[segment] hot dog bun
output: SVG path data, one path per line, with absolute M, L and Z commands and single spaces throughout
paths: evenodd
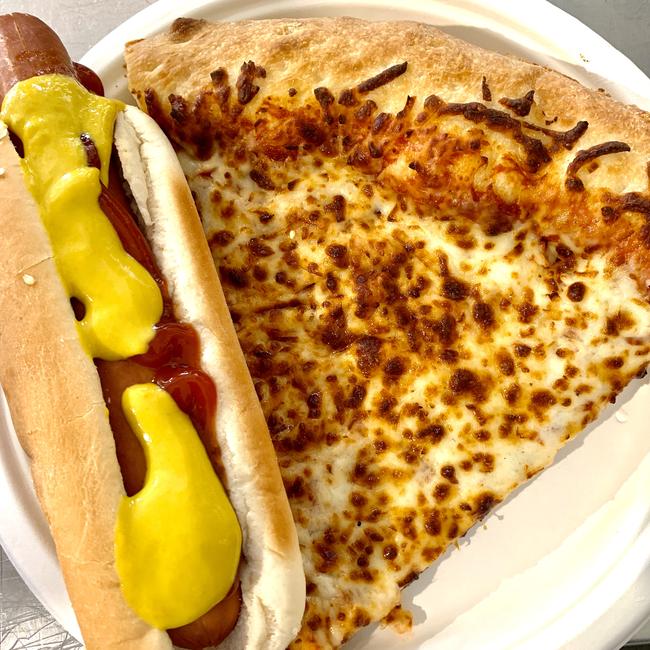
M 0 140 L 0 165 L 5 171 L 0 180 L 0 226 L 4 233 L 0 259 L 0 378 L 18 437 L 31 462 L 31 470 L 36 491 L 50 528 L 66 583 L 86 644 L 89 648 L 112 647 L 155 649 L 170 647 L 164 632 L 154 630 L 137 619 L 122 597 L 114 564 L 113 532 L 119 499 L 123 493 L 122 480 L 96 369 L 79 344 L 74 317 L 54 264 L 52 251 L 36 206 L 24 183 L 18 157 L 7 135 Z
M 0 375 L 18 437 L 30 459 L 34 484 L 53 537 L 69 593 L 87 648 L 153 649 L 173 647 L 167 634 L 141 621 L 124 600 L 115 566 L 115 526 L 118 504 L 125 493 L 97 370 L 79 342 L 73 311 L 56 269 L 51 247 L 37 208 L 25 185 L 18 156 L 3 127 L 0 143 L 0 226 L 3 230 L 0 252 Z M 115 141 L 124 173 L 142 216 L 142 225 L 169 289 L 177 317 L 193 325 L 200 339 L 202 368 L 217 386 L 216 435 L 221 451 L 229 497 L 235 509 L 243 534 L 243 555 L 239 573 L 244 601 L 237 626 L 220 648 L 285 648 L 299 627 L 304 607 L 305 584 L 297 538 L 266 425 L 250 379 L 190 194 L 172 148 L 153 121 L 133 107 L 118 114 Z

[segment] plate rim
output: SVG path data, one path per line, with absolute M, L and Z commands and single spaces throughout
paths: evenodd
M 98 67 L 97 62 L 104 58 L 107 45 L 120 38 L 124 41 L 122 34 L 126 34 L 137 28 L 141 35 L 148 31 L 141 27 L 154 17 L 157 24 L 161 21 L 160 12 L 178 13 L 175 0 L 158 0 L 128 18 L 96 43 L 81 59 L 82 63 Z M 526 3 L 518 3 L 518 0 L 493 0 L 492 7 L 496 9 L 503 8 L 516 7 L 520 4 L 525 4 L 530 15 L 539 10 L 562 16 L 561 20 L 573 24 L 574 28 L 579 29 L 581 37 L 587 33 L 590 40 L 620 55 L 627 68 L 642 75 L 644 82 L 644 96 L 650 99 L 650 81 L 638 67 L 602 37 L 571 15 L 545 0 L 530 0 Z M 29 572 L 24 570 L 20 561 L 14 563 L 14 555 L 5 543 L 5 538 L 0 525 L 0 540 L 8 556 L 27 585 L 51 612 L 49 607 L 40 596 L 42 592 L 31 578 Z M 185 5 L 184 10 L 188 14 L 228 4 L 229 0 L 193 0 Z M 624 641 L 632 635 L 641 622 L 635 620 L 634 625 L 631 620 L 626 628 Z M 480 0 L 460 0 L 459 4 L 481 6 Z M 359 4 L 365 4 L 370 7 L 378 3 L 382 3 L 382 0 L 362 0 Z M 640 573 L 650 574 L 650 552 L 646 566 Z M 342 6 L 344 0 L 325 0 L 333 5 Z M 6 492 L 0 498 L 2 504 L 6 499 Z M 71 632 L 78 639 L 78 629 Z M 650 535 L 650 525 L 647 525 L 645 531 Z M 273 0 L 267 5 L 276 4 L 279 0 Z M 650 612 L 650 601 L 645 616 Z M 70 626 L 68 621 L 64 626 L 68 630 Z M 251 4 L 257 0 L 245 0 Z M 152 28 L 149 33 L 160 30 Z M 190 4 L 192 11 L 186 11 Z M 422 648 L 428 647 L 426 641 Z M 61 623 L 61 617 L 55 616 Z M 308 3 L 313 0 L 302 0 Z M 625 89 L 631 92 L 630 88 Z

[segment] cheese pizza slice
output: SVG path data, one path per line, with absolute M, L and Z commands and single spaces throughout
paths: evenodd
M 156 119 L 175 145 L 198 206 L 231 313 L 268 422 L 299 533 L 308 587 L 307 610 L 295 648 L 338 647 L 360 628 L 389 615 L 400 603 L 400 591 L 517 486 L 547 466 L 561 447 L 596 417 L 632 379 L 643 376 L 650 357 L 650 116 L 548 69 L 470 46 L 426 25 L 335 18 L 211 24 L 179 18 L 167 33 L 126 46 L 129 85 L 140 105 Z

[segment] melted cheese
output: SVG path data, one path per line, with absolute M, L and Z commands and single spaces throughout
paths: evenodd
M 310 593 L 304 632 L 323 645 L 341 643 L 355 628 L 386 615 L 399 602 L 399 590 L 515 487 L 549 464 L 560 446 L 584 427 L 649 359 L 650 309 L 625 271 L 612 269 L 602 254 L 585 255 L 564 235 L 554 243 L 542 242 L 527 223 L 502 234 L 488 238 L 478 224 L 458 216 L 450 220 L 418 215 L 411 205 L 401 209 L 399 196 L 382 183 L 373 183 L 371 197 L 364 190 L 369 178 L 326 160 L 317 167 L 311 159 L 284 164 L 283 177 L 301 179 L 291 191 L 266 192 L 251 181 L 247 167 L 234 167 L 217 155 L 202 163 L 180 154 L 197 201 L 240 338 L 272 433 L 298 529 Z M 345 198 L 345 218 L 337 222 L 329 208 L 339 195 Z M 583 283 L 587 290 L 580 303 L 567 298 L 572 284 Z M 574 262 L 566 265 L 556 251 L 563 242 Z M 327 253 L 332 244 L 346 248 L 342 259 Z M 612 324 L 623 316 L 626 327 L 612 336 Z M 450 278 L 461 283 L 457 293 L 444 285 Z M 636 333 L 646 336 L 630 344 Z

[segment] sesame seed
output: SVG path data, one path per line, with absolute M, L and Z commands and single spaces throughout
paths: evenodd
M 289 233 L 289 237 L 290 239 L 294 239 L 295 237 L 295 231 L 293 230 L 292 229 Z
M 36 281 L 34 277 L 32 275 L 28 274 L 23 274 L 22 279 L 25 284 L 29 286 L 33 286 L 34 285 Z

